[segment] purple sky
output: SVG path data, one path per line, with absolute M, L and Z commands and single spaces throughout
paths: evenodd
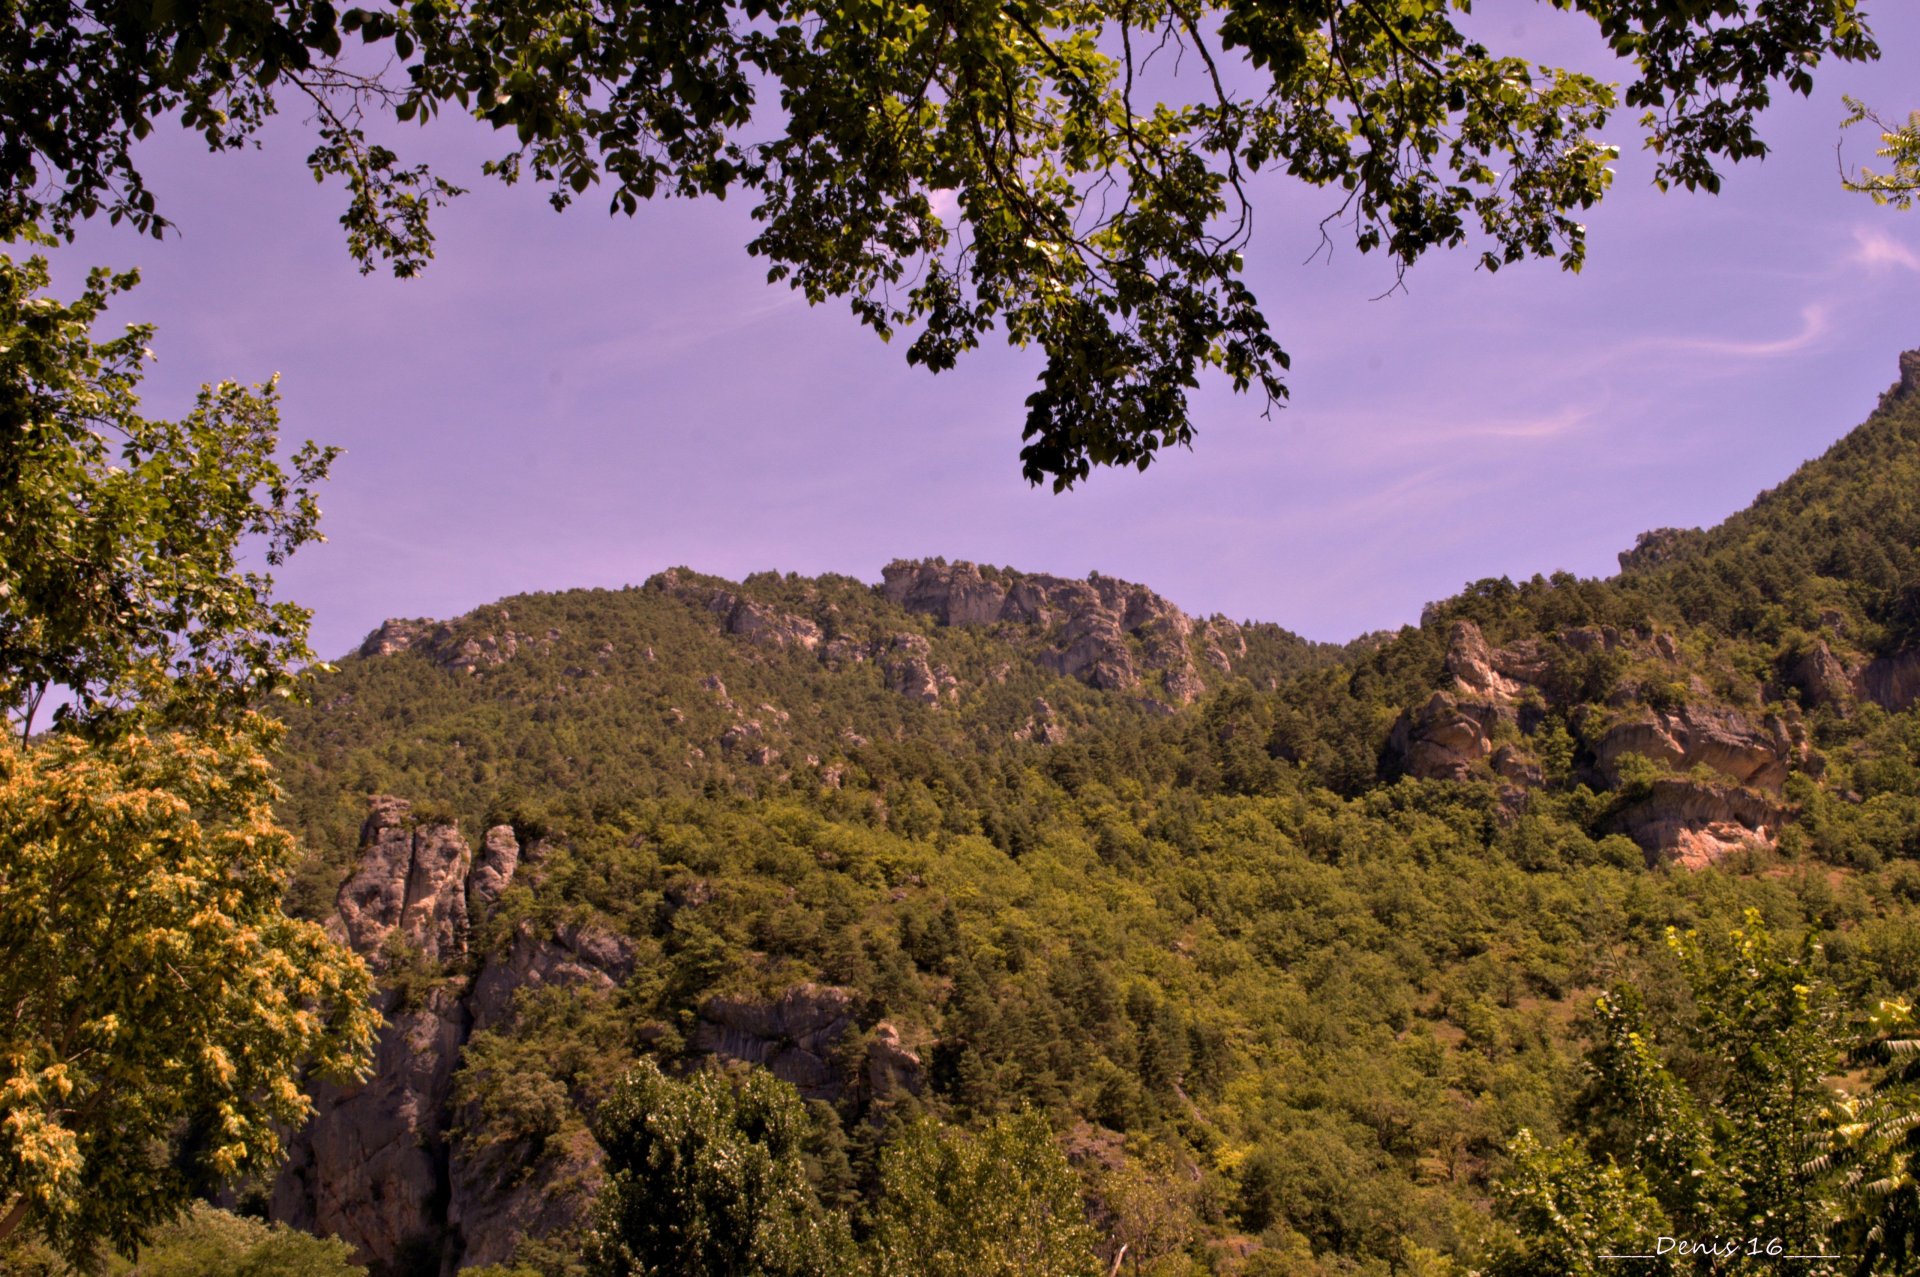
M 1834 150 L 1845 91 L 1899 114 L 1912 108 L 1920 8 L 1906 0 L 1867 0 L 1884 60 L 1818 76 L 1814 97 L 1777 106 L 1766 123 L 1773 157 L 1733 170 L 1720 197 L 1656 193 L 1627 111 L 1609 134 L 1624 145 L 1614 192 L 1590 217 L 1590 265 L 1576 278 L 1542 262 L 1486 275 L 1464 254 L 1432 256 L 1389 298 L 1390 264 L 1346 249 L 1310 262 L 1329 193 L 1267 182 L 1249 270 L 1293 366 L 1291 406 L 1263 422 L 1259 403 L 1212 385 L 1196 400 L 1197 444 L 1140 474 L 1107 472 L 1058 497 L 1020 481 L 1017 437 L 1038 357 L 991 344 L 937 378 L 913 369 L 832 303 L 811 310 L 746 255 L 747 202 L 658 205 L 611 220 L 596 199 L 556 216 L 533 189 L 503 189 L 472 172 L 487 139 L 434 140 L 474 192 L 438 215 L 439 261 L 413 282 L 355 272 L 336 224 L 342 194 L 310 181 L 291 121 L 257 154 L 207 157 L 185 136 L 161 133 L 147 159 L 153 186 L 183 233 L 159 245 L 99 226 L 61 256 L 65 280 L 86 263 L 141 266 L 145 282 L 113 315 L 160 324 L 147 401 L 155 414 L 177 412 L 202 380 L 283 376 L 285 432 L 346 447 L 323 499 L 329 544 L 308 549 L 281 576 L 287 594 L 315 608 L 316 648 L 339 655 L 387 615 L 450 616 L 514 591 L 633 583 L 676 563 L 734 578 L 764 568 L 875 579 L 889 558 L 941 554 L 1076 576 L 1094 570 L 1150 584 L 1190 611 L 1276 621 L 1313 638 L 1336 640 L 1414 620 L 1423 604 L 1482 576 L 1562 570 L 1604 575 L 1641 529 L 1717 522 L 1857 424 L 1894 377 L 1896 352 L 1920 345 L 1920 212 L 1900 214 L 1839 190 Z M 1482 4 L 1478 19 L 1535 56 L 1569 58 L 1573 27 L 1531 3 Z M 1872 133 L 1847 135 L 1849 158 L 1870 159 Z

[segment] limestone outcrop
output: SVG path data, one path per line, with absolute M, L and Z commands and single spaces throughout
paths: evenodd
M 520 861 L 520 846 L 512 828 L 508 826 L 497 826 L 487 831 L 466 880 L 466 911 L 469 919 L 477 921 L 489 910 L 513 879 Z
M 644 589 L 660 592 L 710 612 L 723 632 L 757 646 L 776 650 L 795 647 L 811 652 L 819 648 L 823 636 L 820 626 L 809 618 L 781 611 L 774 607 L 709 582 L 676 568 L 656 574 L 646 582 Z
M 314 1084 L 315 1116 L 289 1139 L 289 1159 L 271 1189 L 273 1218 L 346 1241 L 378 1277 L 419 1273 L 420 1256 L 436 1257 L 445 1277 L 462 1267 L 509 1262 L 520 1239 L 572 1228 L 582 1220 L 598 1181 L 602 1150 L 576 1125 L 537 1151 L 485 1139 L 477 1109 L 454 1113 L 454 1078 L 471 1035 L 510 1026 L 520 993 L 546 987 L 609 992 L 633 975 L 637 950 L 627 936 L 570 921 L 543 928 L 521 920 L 493 953 L 475 952 L 473 938 L 520 874 L 539 861 L 539 845 L 523 846 L 507 825 L 488 829 L 476 852 L 447 821 L 417 818 L 408 802 L 385 797 L 372 800 L 355 869 L 339 893 L 328 929 L 366 958 L 382 978 L 375 1004 L 388 1021 L 376 1044 L 371 1076 L 357 1084 Z M 800 983 L 773 1000 L 710 997 L 691 1036 L 694 1050 L 767 1067 L 810 1097 L 833 1100 L 860 1086 L 877 1103 L 920 1092 L 924 1081 L 920 1058 L 889 1023 L 876 1024 L 861 1046 L 854 990 Z M 667 887 L 664 900 L 673 909 L 699 909 L 713 898 L 703 879 L 684 878 Z
M 1799 691 L 1801 704 L 1810 709 L 1829 708 L 1844 711 L 1855 695 L 1852 677 L 1844 663 L 1833 653 L 1825 641 L 1818 641 L 1782 671 L 1782 680 L 1786 686 Z
M 1388 746 L 1408 775 L 1421 779 L 1442 780 L 1464 780 L 1479 770 L 1479 765 L 1494 752 L 1490 733 L 1501 714 L 1496 707 L 1436 691 L 1423 706 L 1403 713 L 1392 729 Z
M 377 972 L 385 971 L 391 946 L 401 944 L 432 961 L 465 949 L 467 917 L 464 885 L 470 853 L 452 825 L 415 825 L 408 803 L 392 797 L 375 797 L 361 833 L 362 852 L 357 867 L 338 893 L 335 914 L 328 924 L 328 930 L 363 956 Z
M 931 645 L 925 637 L 917 634 L 900 634 L 894 636 L 880 658 L 886 684 L 889 689 L 921 704 L 934 705 L 958 695 L 958 682 L 945 667 L 931 662 Z
M 924 1078 L 920 1056 L 905 1045 L 896 1026 L 884 1020 L 874 1026 L 861 1053 L 851 1061 L 843 1059 L 845 1046 L 856 1032 L 856 990 L 802 982 L 773 998 L 713 997 L 702 1004 L 690 1045 L 695 1050 L 728 1060 L 764 1066 L 811 1099 L 834 1102 L 846 1095 L 848 1088 L 863 1080 L 870 1100 L 884 1102 L 922 1091 Z
M 375 1271 L 389 1271 L 421 1254 L 438 1255 L 447 1274 L 460 1263 L 502 1262 L 522 1233 L 548 1231 L 578 1221 L 589 1198 L 599 1150 L 572 1148 L 530 1180 L 475 1173 L 451 1133 L 450 1097 L 461 1051 L 472 1032 L 504 1023 L 520 988 L 572 983 L 609 988 L 632 971 L 633 947 L 621 937 L 565 925 L 544 936 L 520 926 L 506 953 L 489 957 L 474 974 L 468 924 L 490 912 L 529 855 L 506 825 L 488 830 L 475 856 L 452 823 L 415 819 L 409 803 L 377 797 L 363 829 L 361 859 L 340 892 L 328 930 L 355 948 L 384 979 L 375 1003 L 388 1022 L 376 1042 L 372 1073 L 364 1082 L 314 1085 L 315 1117 L 289 1140 L 289 1158 L 271 1191 L 274 1218 L 347 1241 Z
M 1778 716 L 1769 714 L 1756 723 L 1741 711 L 1689 705 L 1674 711 L 1651 710 L 1647 717 L 1619 723 L 1607 729 L 1593 744 L 1596 767 L 1609 784 L 1618 783 L 1622 758 L 1635 753 L 1683 772 L 1702 765 L 1738 785 L 1777 792 L 1784 784 L 1798 747 L 1786 725 Z
M 1023 644 L 1042 668 L 1102 690 L 1132 690 L 1147 685 L 1178 704 L 1191 703 L 1205 692 L 1205 683 L 1193 659 L 1196 633 L 1205 662 L 1226 673 L 1247 649 L 1238 627 L 1217 616 L 1200 627 L 1177 607 L 1145 587 L 1097 574 L 1083 580 L 988 569 L 966 562 L 898 560 L 883 569 L 882 594 L 895 605 L 930 616 L 941 626 L 1019 625 L 1032 631 L 1032 640 Z
M 1008 617 L 1009 587 L 998 580 L 989 580 L 975 564 L 960 562 L 950 566 L 928 562 L 894 561 L 883 570 L 883 592 L 894 605 L 932 616 L 939 625 L 968 627 L 988 625 Z
M 480 610 L 454 624 L 418 618 L 387 619 L 362 642 L 357 654 L 365 658 L 389 657 L 404 652 L 416 652 L 446 671 L 470 674 L 509 661 L 528 645 L 545 646 L 559 638 L 559 632 L 550 629 L 542 638 L 510 629 L 511 615 L 506 608 L 494 607 Z
M 1858 694 L 1890 711 L 1897 712 L 1907 709 L 1920 699 L 1920 649 L 1913 649 L 1890 656 L 1881 657 L 1867 663 L 1858 674 L 1855 687 Z
M 832 1060 L 834 1049 L 854 1025 L 854 991 L 843 988 L 806 983 L 790 988 L 773 1001 L 715 996 L 702 1004 L 691 1042 L 694 1049 L 733 1060 L 764 1066 L 810 1099 L 837 1100 L 843 1089 L 840 1075 Z
M 920 1093 L 925 1084 L 921 1056 L 904 1045 L 896 1026 L 883 1020 L 874 1026 L 866 1054 L 866 1080 L 871 1098 L 881 1103 Z
M 1764 795 L 1737 786 L 1705 784 L 1678 777 L 1654 780 L 1647 796 L 1615 813 L 1609 823 L 1613 831 L 1624 834 L 1640 846 L 1651 864 L 1666 860 L 1691 868 L 1703 867 L 1735 851 L 1753 846 L 1770 847 L 1787 809 Z
M 1582 765 L 1588 783 L 1611 789 L 1623 784 L 1627 757 L 1639 754 L 1675 774 L 1703 769 L 1719 778 L 1707 784 L 1676 775 L 1658 782 L 1651 797 L 1617 814 L 1616 826 L 1639 842 L 1650 858 L 1704 864 L 1741 845 L 1768 844 L 1785 813 L 1776 799 L 1793 765 L 1807 756 L 1804 730 L 1783 717 L 1700 702 L 1667 709 L 1645 704 L 1646 685 L 1627 678 L 1614 686 L 1607 702 L 1617 713 L 1577 703 L 1569 708 L 1570 723 L 1588 742 Z M 1677 662 L 1679 650 L 1669 634 L 1628 634 L 1610 626 L 1582 626 L 1493 648 L 1473 621 L 1459 620 L 1450 627 L 1443 665 L 1451 685 L 1399 715 L 1387 744 L 1407 775 L 1429 780 L 1499 779 L 1504 803 L 1516 805 L 1546 780 L 1528 739 L 1548 712 L 1556 661 L 1618 652 L 1640 662 Z M 1845 697 L 1847 671 L 1823 645 L 1780 677 Z M 1875 688 L 1896 691 L 1891 673 Z M 1920 694 L 1920 659 L 1912 676 Z
M 1064 744 L 1068 734 L 1065 724 L 1059 721 L 1050 703 L 1043 698 L 1036 698 L 1032 711 L 1023 726 L 1012 732 L 1013 739 L 1047 745 Z
M 1496 665 L 1495 657 L 1478 626 L 1468 620 L 1458 620 L 1450 628 L 1445 668 L 1454 676 L 1458 690 L 1465 695 L 1484 698 L 1501 703 L 1510 703 L 1520 696 L 1523 689 L 1521 680 L 1503 673 Z
M 444 1229 L 447 1159 L 446 1102 L 459 1051 L 471 1024 L 457 984 L 438 983 L 407 998 L 388 986 L 376 995 L 376 1005 L 388 1021 L 377 1040 L 372 1075 L 359 1084 L 318 1083 L 312 1092 L 316 1116 L 290 1142 L 288 1162 L 275 1182 L 271 1202 L 274 1217 L 317 1233 L 339 1235 L 370 1263 L 390 1264 L 409 1251 L 437 1246 Z M 432 968 L 465 956 L 468 850 L 451 824 L 415 824 L 409 804 L 394 798 L 376 798 L 362 832 L 362 859 L 340 891 L 330 928 L 384 976 L 397 961 Z
M 358 650 L 359 655 L 367 658 L 390 656 L 410 649 L 429 640 L 439 626 L 438 622 L 422 618 L 389 618 L 368 635 Z
M 813 652 L 820 645 L 822 635 L 819 626 L 807 618 L 783 612 L 764 604 L 722 590 L 709 602 L 709 608 L 721 616 L 727 633 L 764 647 L 779 648 L 794 646 Z

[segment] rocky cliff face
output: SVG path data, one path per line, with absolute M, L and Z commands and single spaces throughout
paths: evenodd
M 1864 666 L 1854 680 L 1853 691 L 1888 710 L 1899 711 L 1907 709 L 1920 699 L 1920 650 L 1910 650 L 1893 656 L 1877 658 Z
M 583 1191 L 563 1196 L 495 1174 L 475 1175 L 451 1137 L 450 1098 L 462 1048 L 473 1031 L 505 1021 L 519 988 L 546 983 L 611 983 L 631 969 L 631 949 L 617 939 L 562 931 L 548 938 L 519 932 L 509 952 L 477 962 L 469 947 L 469 921 L 485 915 L 513 879 L 525 854 L 508 826 L 489 830 L 476 857 L 452 824 L 415 821 L 405 801 L 379 797 L 365 821 L 359 865 L 341 889 L 328 929 L 362 955 L 383 979 L 376 1003 L 388 1021 L 378 1040 L 371 1077 L 353 1086 L 316 1085 L 314 1118 L 290 1143 L 289 1161 L 273 1185 L 273 1217 L 312 1231 L 340 1236 L 378 1271 L 417 1270 L 436 1257 L 446 1273 L 457 1265 L 505 1261 L 521 1231 L 550 1231 L 575 1221 L 587 1198 Z M 591 1185 L 599 1153 L 583 1148 L 571 1169 L 581 1186 Z
M 1650 795 L 1614 815 L 1612 827 L 1633 838 L 1652 859 L 1703 865 L 1743 845 L 1768 845 L 1787 813 L 1777 798 L 1793 764 L 1806 756 L 1805 736 L 1779 716 L 1692 702 L 1672 709 L 1644 705 L 1630 681 L 1617 688 L 1608 710 L 1577 703 L 1556 705 L 1549 693 L 1555 661 L 1606 652 L 1659 665 L 1675 661 L 1678 651 L 1665 635 L 1635 638 L 1608 627 L 1586 627 L 1493 649 L 1473 622 L 1454 622 L 1443 664 L 1452 685 L 1402 713 L 1389 736 L 1388 749 L 1408 775 L 1423 779 L 1464 781 L 1483 776 L 1503 779 L 1512 807 L 1518 794 L 1545 782 L 1530 739 L 1552 709 L 1562 710 L 1586 742 L 1582 776 L 1601 790 L 1619 787 L 1630 758 L 1642 758 L 1674 775 L 1655 784 Z M 1817 680 L 1831 672 L 1815 658 L 1805 676 Z M 1713 781 L 1689 779 L 1696 770 L 1713 774 Z
M 471 674 L 483 668 L 500 665 L 513 658 L 526 645 L 549 645 L 560 636 L 553 629 L 538 637 L 511 629 L 511 612 L 501 607 L 482 609 L 466 619 L 471 623 L 460 628 L 433 620 L 400 618 L 387 620 L 364 640 L 357 654 L 367 657 L 388 656 L 410 651 L 419 653 L 445 670 Z
M 1696 782 L 1685 778 L 1664 778 L 1653 782 L 1647 795 L 1618 812 L 1609 822 L 1614 831 L 1630 836 L 1646 854 L 1650 864 L 1666 860 L 1690 868 L 1701 868 L 1743 848 L 1770 846 L 1787 811 L 1780 803 L 1745 788 Z
M 1239 627 L 1219 617 L 1198 623 L 1148 588 L 1096 574 L 1083 581 L 988 569 L 966 562 L 896 560 L 883 570 L 882 593 L 894 605 L 931 616 L 941 626 L 978 627 L 1005 623 L 1029 630 L 1034 658 L 1050 671 L 1103 690 L 1156 692 L 1174 704 L 1191 704 L 1206 688 L 1195 661 L 1196 646 L 1203 661 L 1226 673 L 1247 648 Z
M 388 1021 L 377 1042 L 371 1076 L 353 1085 L 315 1084 L 315 1117 L 289 1141 L 289 1159 L 271 1190 L 273 1218 L 347 1241 L 377 1277 L 509 1262 L 522 1237 L 551 1235 L 580 1223 L 598 1180 L 602 1150 L 582 1131 L 532 1166 L 504 1165 L 483 1139 L 463 1143 L 455 1125 L 473 1130 L 476 1112 L 455 1123 L 454 1078 L 470 1035 L 510 1024 L 520 991 L 552 986 L 610 990 L 633 974 L 635 946 L 623 936 L 564 922 L 547 931 L 520 922 L 501 952 L 475 953 L 471 936 L 539 847 L 522 847 L 509 826 L 491 828 L 473 852 L 452 823 L 416 820 L 407 802 L 385 796 L 372 801 L 355 870 L 340 890 L 328 930 L 364 957 L 382 979 L 375 1003 Z M 854 1088 L 882 1104 L 922 1089 L 921 1059 L 885 1021 L 861 1033 L 852 990 L 803 983 L 772 999 L 711 998 L 700 1007 L 692 1047 L 719 1058 L 764 1065 L 812 1098 L 838 1100 Z M 701 882 L 689 881 L 668 895 L 675 908 L 698 908 L 711 898 Z

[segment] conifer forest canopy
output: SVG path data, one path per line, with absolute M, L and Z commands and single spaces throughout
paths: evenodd
M 1778 90 L 1809 94 L 1820 63 L 1879 54 L 1857 0 L 1551 0 L 1590 21 L 1620 63 L 1621 85 L 1486 46 L 1461 0 L 1005 0 L 1001 3 L 563 0 L 444 0 L 340 9 L 327 0 L 28 1 L 8 6 L 0 38 L 0 219 L 9 231 L 65 233 L 97 213 L 159 235 L 169 224 L 139 168 L 137 142 L 176 121 L 221 150 L 248 145 L 283 108 L 310 120 L 314 176 L 345 183 L 347 247 L 363 267 L 417 273 L 433 254 L 432 210 L 462 192 L 455 179 L 409 157 L 400 124 L 471 115 L 502 139 L 485 175 L 540 186 L 557 208 L 589 194 L 630 215 L 654 196 L 747 196 L 759 228 L 748 249 L 812 302 L 840 296 L 880 335 L 909 334 L 908 361 L 942 371 L 994 329 L 1046 356 L 1022 429 L 1024 477 L 1064 489 L 1102 465 L 1148 466 L 1161 447 L 1192 442 L 1187 396 L 1208 369 L 1273 404 L 1285 396 L 1288 357 L 1243 278 L 1256 174 L 1277 169 L 1329 191 L 1324 229 L 1406 267 L 1431 248 L 1467 246 L 1488 269 L 1541 256 L 1577 271 L 1586 249 L 1579 213 L 1603 196 L 1617 151 L 1601 133 L 1624 110 L 1656 157 L 1659 184 L 1716 190 L 1722 164 L 1765 154 L 1756 120 Z

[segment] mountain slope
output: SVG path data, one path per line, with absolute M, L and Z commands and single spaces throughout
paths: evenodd
M 1093 1218 L 1157 1272 L 1388 1273 L 1467 1260 L 1486 1230 L 1488 1176 L 1521 1126 L 1549 1137 L 1576 1096 L 1581 1013 L 1595 987 L 1630 974 L 1658 1014 L 1677 1003 L 1664 928 L 1722 925 L 1755 906 L 1779 928 L 1818 932 L 1840 981 L 1863 998 L 1920 982 L 1920 713 L 1912 709 L 1909 603 L 1920 536 L 1920 357 L 1905 358 L 1903 381 L 1861 429 L 1719 529 L 1645 536 L 1613 580 L 1481 581 L 1399 633 L 1334 650 L 1270 626 L 1188 617 L 1146 588 L 1102 577 L 1076 581 L 940 561 L 890 564 L 880 585 L 764 574 L 736 584 L 676 569 L 633 589 L 518 596 L 449 622 L 389 621 L 290 719 L 285 810 L 314 850 L 294 903 L 333 924 L 381 967 L 390 1026 L 368 1085 L 329 1093 L 272 1198 L 279 1216 L 344 1235 L 388 1273 L 511 1260 L 563 1274 L 599 1162 L 585 1120 L 625 1061 L 768 1068 L 817 1102 L 819 1191 L 855 1218 L 894 1117 L 923 1110 L 962 1124 L 1025 1104 L 1047 1112 L 1084 1177 Z

